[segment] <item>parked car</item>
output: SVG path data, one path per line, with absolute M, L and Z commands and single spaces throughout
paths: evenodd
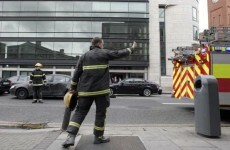
M 30 77 L 29 76 L 21 75 L 19 76 L 14 76 L 7 78 L 7 79 L 11 81 L 12 85 L 26 82 L 27 80 L 28 82 Z
M 50 75 L 46 75 L 47 84 L 45 85 L 43 85 L 42 90 L 43 97 L 63 97 L 70 87 L 71 77 L 71 76 L 59 74 L 54 74 Z M 33 94 L 32 85 L 29 84 L 29 81 L 25 81 L 24 83 L 16 84 L 11 86 L 10 91 L 11 95 L 13 95 L 17 97 L 19 99 L 25 99 L 32 96 Z
M 162 90 L 161 86 L 155 83 L 147 81 L 142 79 L 136 78 L 129 78 L 124 80 L 123 80 L 115 84 L 111 84 L 110 87 L 110 96 L 113 96 L 115 94 L 139 94 L 141 96 L 152 96 L 150 95 L 154 93 L 161 94 L 162 94 Z
M 11 81 L 9 80 L 0 78 L 0 94 L 1 96 L 4 92 L 8 92 L 8 94 L 11 86 Z

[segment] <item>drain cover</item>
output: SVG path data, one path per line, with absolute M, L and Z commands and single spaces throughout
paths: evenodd
M 140 140 L 139 137 L 135 136 L 111 136 L 110 139 L 111 140 L 109 143 L 97 144 L 93 144 L 94 137 L 91 135 L 83 135 L 78 144 L 75 150 L 146 150 L 143 144 Z

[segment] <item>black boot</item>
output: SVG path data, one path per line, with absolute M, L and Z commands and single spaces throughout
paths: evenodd
M 98 144 L 110 142 L 110 138 L 109 137 L 107 138 L 103 136 L 99 137 L 95 136 L 94 140 L 94 144 Z
M 37 100 L 36 99 L 31 102 L 33 103 L 37 103 Z
M 62 145 L 64 148 L 68 148 L 69 146 L 73 146 L 75 142 L 75 139 L 76 135 L 70 134 L 69 134 L 66 140 Z
M 38 100 L 39 103 L 43 103 L 43 100 L 41 99 Z

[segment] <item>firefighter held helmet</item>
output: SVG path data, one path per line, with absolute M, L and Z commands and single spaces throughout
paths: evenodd
M 35 67 L 42 67 L 42 64 L 41 63 L 37 63 L 36 62 Z
M 70 108 L 71 112 L 72 111 L 75 109 L 77 102 L 78 96 L 77 98 L 77 93 L 75 92 L 76 93 L 67 92 L 64 97 L 64 103 L 66 107 Z

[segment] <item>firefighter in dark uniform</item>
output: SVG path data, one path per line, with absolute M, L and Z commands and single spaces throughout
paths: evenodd
M 43 84 L 46 84 L 46 77 L 44 72 L 40 69 L 42 66 L 42 64 L 38 63 L 36 63 L 35 66 L 35 71 L 34 69 L 30 76 L 30 84 L 32 84 L 33 88 L 33 102 L 31 103 L 37 103 L 35 102 L 43 103 L 42 96 L 42 91 L 41 91 Z
M 94 129 L 94 133 L 95 137 L 94 140 L 94 144 L 106 143 L 110 141 L 110 138 L 106 138 L 103 136 L 105 127 L 105 121 L 107 108 L 110 104 L 109 95 L 110 91 L 109 86 L 109 79 L 110 81 L 109 72 L 109 60 L 111 60 L 128 56 L 133 52 L 133 50 L 136 46 L 136 42 L 134 42 L 132 47 L 120 50 L 109 50 L 103 49 L 104 41 L 100 38 L 96 37 L 91 40 L 92 47 L 91 45 L 90 50 L 80 57 L 75 69 L 71 84 L 71 89 L 70 89 L 73 93 L 77 91 L 78 95 L 78 102 L 77 107 L 69 123 L 68 129 L 67 127 L 68 136 L 66 141 L 61 145 L 66 148 L 74 145 L 75 139 L 76 136 L 82 123 L 90 109 L 93 102 L 95 102 L 96 106 L 96 113 Z

